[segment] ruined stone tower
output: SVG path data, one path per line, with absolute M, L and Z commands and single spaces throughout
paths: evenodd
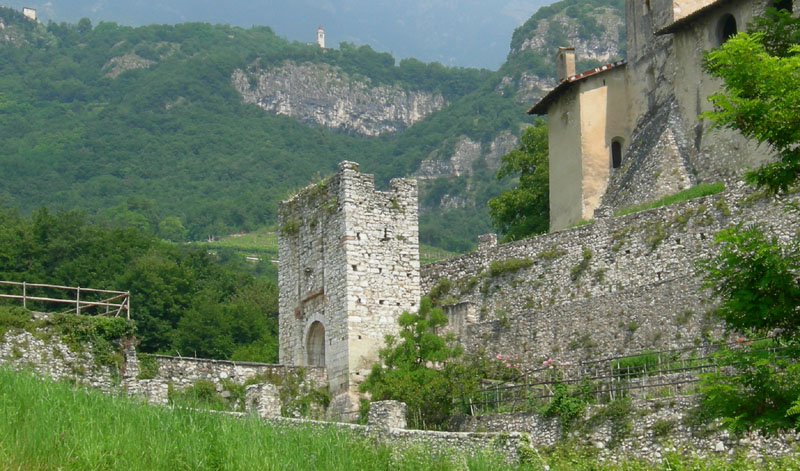
M 397 333 L 397 317 L 402 311 L 416 311 L 420 295 L 417 186 L 413 179 L 393 179 L 387 192 L 375 191 L 372 175 L 360 173 L 355 162 L 341 162 L 338 173 L 321 182 L 307 187 L 279 206 L 279 355 L 281 364 L 323 366 L 327 368 L 330 391 L 334 398 L 331 408 L 333 412 L 350 412 L 357 408 L 357 388 L 377 358 L 385 335 Z

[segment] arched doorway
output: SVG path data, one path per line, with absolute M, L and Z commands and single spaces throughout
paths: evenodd
M 613 138 L 611 145 L 611 166 L 613 169 L 617 169 L 621 166 L 622 158 L 622 142 L 621 138 Z
M 738 32 L 736 18 L 730 14 L 725 14 L 718 20 L 717 27 L 717 46 L 721 45 Z
M 307 362 L 307 366 L 325 366 L 325 329 L 322 323 L 318 321 L 314 321 L 311 325 L 308 331 L 307 344 L 306 342 Z

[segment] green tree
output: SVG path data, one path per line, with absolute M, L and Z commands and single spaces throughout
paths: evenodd
M 716 109 L 701 115 L 713 121 L 716 126 L 738 130 L 745 136 L 762 144 L 766 144 L 778 154 L 779 159 L 747 174 L 748 182 L 772 192 L 784 192 L 795 183 L 800 175 L 800 117 L 800 75 L 796 74 L 800 67 L 800 45 L 796 44 L 800 36 L 800 19 L 791 17 L 788 12 L 769 9 L 765 17 L 755 21 L 750 32 L 739 34 L 727 41 L 719 48 L 707 54 L 705 65 L 707 71 L 723 80 L 723 90 L 708 97 Z
M 398 337 L 386 336 L 386 347 L 379 351 L 380 363 L 374 364 L 370 373 L 359 388 L 361 392 L 369 392 L 373 400 L 399 400 L 406 403 L 409 422 L 416 428 L 436 427 L 449 418 L 454 407 L 454 399 L 463 393 L 468 382 L 461 364 L 454 360 L 462 354 L 461 347 L 448 345 L 454 340 L 452 334 L 442 337 L 436 331 L 447 324 L 447 319 L 441 309 L 434 307 L 430 299 L 423 297 L 418 314 L 404 312 L 399 318 L 400 332 Z
M 703 413 L 711 417 L 721 417 L 731 430 L 739 431 L 752 427 L 768 430 L 791 426 L 790 416 L 800 414 L 800 280 L 800 240 L 782 244 L 776 237 L 767 237 L 761 228 L 738 225 L 720 232 L 715 239 L 720 248 L 717 255 L 699 263 L 705 285 L 720 302 L 717 312 L 729 329 L 753 337 L 769 336 L 768 340 L 754 343 L 741 338 L 741 344 L 734 348 L 724 348 L 713 358 L 721 368 L 702 377 L 700 387 Z M 795 73 L 800 65 L 800 47 L 796 43 L 800 33 L 800 19 L 792 18 L 787 12 L 768 9 L 766 16 L 753 21 L 750 32 L 737 35 L 706 56 L 706 70 L 724 80 L 723 90 L 709 97 L 716 109 L 702 115 L 721 127 L 734 129 L 777 152 L 778 160 L 746 174 L 748 182 L 771 193 L 784 193 L 797 184 L 800 173 L 800 114 L 800 77 Z
M 502 163 L 497 173 L 497 178 L 502 179 L 511 175 L 519 175 L 519 182 L 516 187 L 490 199 L 488 203 L 493 223 L 504 234 L 504 241 L 515 240 L 545 232 L 549 229 L 549 190 L 547 125 L 541 119 L 522 133 L 520 146 L 502 157 Z

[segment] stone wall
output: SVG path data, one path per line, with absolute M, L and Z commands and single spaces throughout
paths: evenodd
M 135 382 L 138 371 L 135 351 L 131 342 L 125 342 L 121 350 L 123 362 L 119 365 L 101 365 L 96 362 L 88 345 L 84 351 L 75 351 L 62 341 L 57 334 L 48 330 L 39 330 L 32 332 L 19 329 L 9 329 L 0 339 L 0 363 L 15 369 L 27 369 L 56 381 L 67 380 L 90 386 L 108 392 L 128 387 Z M 47 314 L 36 313 L 39 318 Z
M 671 349 L 694 345 L 710 337 L 722 335 L 722 327 L 706 313 L 714 306 L 707 293 L 700 291 L 700 281 L 696 276 L 695 262 L 714 253 L 713 235 L 724 227 L 741 222 L 757 224 L 785 242 L 797 237 L 800 221 L 796 212 L 786 212 L 780 203 L 745 192 L 745 188 L 734 187 L 723 193 L 624 216 L 598 218 L 591 224 L 480 250 L 460 257 L 424 266 L 422 270 L 423 291 L 427 293 L 442 279 L 449 280 L 451 287 L 442 300 L 451 318 L 451 328 L 468 351 L 519 355 L 523 364 L 535 365 L 550 357 L 573 362 L 592 357 L 630 354 L 646 349 Z M 516 271 L 509 268 L 513 262 L 518 265 Z M 788 198 L 798 202 L 800 194 Z
M 168 390 L 170 386 L 175 390 L 180 391 L 192 386 L 199 381 L 212 382 L 220 393 L 224 393 L 224 381 L 242 385 L 249 379 L 258 378 L 261 383 L 279 383 L 290 375 L 299 375 L 308 386 L 312 388 L 327 386 L 327 375 L 324 367 L 303 367 L 245 362 L 153 355 L 148 355 L 157 364 L 157 371 L 152 378 L 139 380 L 136 384 L 130 384 L 130 390 L 147 398 L 148 402 L 164 404 L 168 403 Z
M 718 423 L 709 425 L 692 425 L 691 411 L 696 405 L 696 398 L 688 396 L 665 399 L 632 401 L 625 414 L 616 417 L 616 422 L 604 416 L 603 412 L 607 405 L 593 405 L 588 407 L 566 435 L 584 446 L 596 448 L 600 460 L 615 460 L 618 456 L 643 458 L 652 461 L 660 461 L 666 452 L 695 453 L 703 456 L 716 455 L 727 455 L 736 450 L 743 450 L 749 458 L 775 457 L 796 453 L 796 444 L 800 438 L 800 433 L 786 432 L 767 437 L 755 433 L 733 436 Z M 528 434 L 532 446 L 536 448 L 554 445 L 565 436 L 557 417 L 546 418 L 535 412 L 494 414 L 466 418 L 460 426 L 463 431 L 520 432 Z

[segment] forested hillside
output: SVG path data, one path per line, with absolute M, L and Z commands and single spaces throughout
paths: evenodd
M 382 184 L 392 177 L 423 174 L 424 160 L 442 163 L 421 184 L 421 241 L 460 252 L 473 246 L 476 234 L 492 230 L 484 203 L 511 183 L 493 178 L 501 156 L 517 144 L 529 102 L 506 77 L 553 54 L 548 43 L 535 51 L 529 48 L 530 21 L 515 33 L 509 62 L 500 73 L 484 70 L 453 68 L 407 59 L 397 62 L 388 54 L 346 44 L 332 50 L 280 38 L 268 27 L 243 28 L 195 23 L 130 28 L 111 23 L 35 24 L 13 9 L 0 8 L 0 135 L 4 144 L 0 150 L 0 206 L 18 208 L 26 215 L 41 207 L 85 210 L 90 220 L 112 227 L 133 226 L 170 240 L 200 240 L 211 236 L 251 230 L 274 223 L 277 202 L 318 174 L 331 173 L 339 160 L 356 160 Z M 286 71 L 320 71 L 318 82 L 309 82 L 305 89 L 352 107 L 352 117 L 371 107 L 369 96 L 426 97 L 433 104 L 422 113 L 406 109 L 397 116 L 411 116 L 367 137 L 349 126 L 330 127 L 284 111 L 313 105 L 318 99 L 307 91 L 281 90 L 285 103 L 258 91 L 279 80 Z M 549 7 L 556 15 L 533 17 L 554 24 L 577 7 L 577 21 L 598 16 L 572 0 Z M 383 106 L 400 108 L 399 99 L 388 98 Z M 327 85 L 326 77 L 334 77 L 340 89 Z M 256 96 L 249 105 L 244 97 L 249 90 Z M 608 15 L 617 8 L 597 7 Z M 342 97 L 338 90 L 359 91 Z M 541 59 L 532 58 L 540 48 Z

